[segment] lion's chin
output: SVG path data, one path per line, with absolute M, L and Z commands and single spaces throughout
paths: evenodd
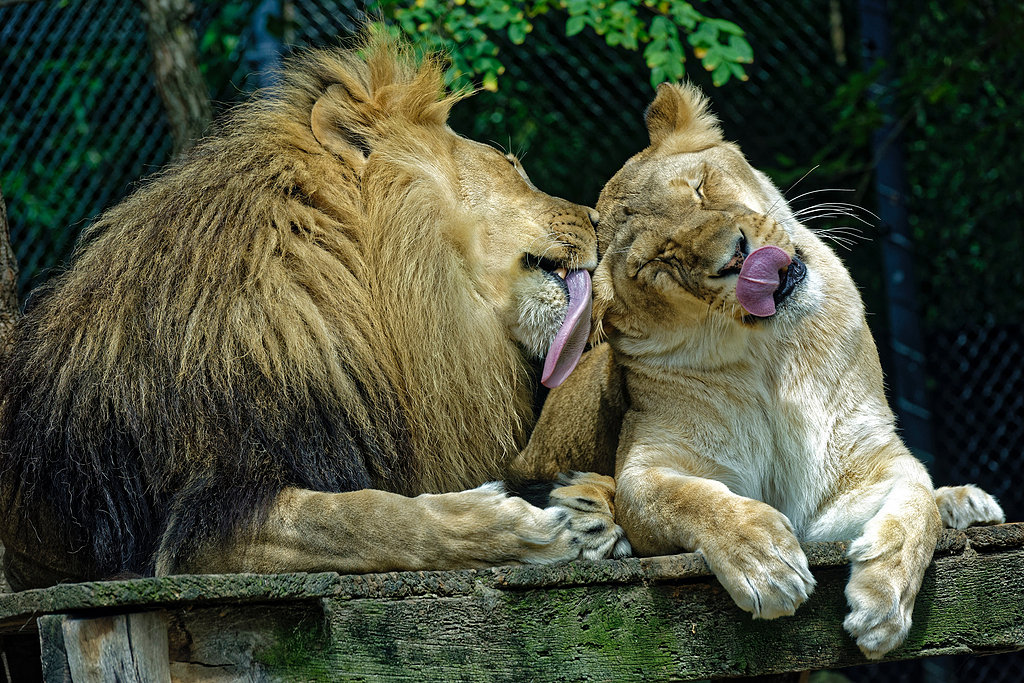
M 530 357 L 543 359 L 547 354 L 566 317 L 570 302 L 569 291 L 564 279 L 546 271 L 537 271 L 527 286 L 517 288 L 516 296 L 510 307 L 514 311 L 509 329 L 512 336 Z

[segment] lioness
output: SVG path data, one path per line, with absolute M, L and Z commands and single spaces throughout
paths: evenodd
M 598 203 L 601 260 L 594 276 L 594 318 L 609 341 L 590 352 L 574 375 L 550 396 L 524 459 L 555 469 L 580 462 L 597 471 L 614 469 L 617 481 L 615 513 L 635 551 L 647 555 L 697 550 L 740 607 L 766 620 L 793 613 L 816 585 L 798 541 L 854 540 L 848 549 L 853 571 L 845 592 L 851 609 L 844 625 L 868 658 L 879 658 L 903 641 L 910 627 L 913 605 L 943 521 L 957 526 L 1004 521 L 996 500 L 972 486 L 934 491 L 927 472 L 899 439 L 884 395 L 882 373 L 857 289 L 839 258 L 810 230 L 800 223 L 769 179 L 749 165 L 736 146 L 725 142 L 701 92 L 690 86 L 662 85 L 646 116 L 651 145 L 628 161 L 603 189 Z
M 609 478 L 579 476 L 545 508 L 535 507 L 487 482 L 503 477 L 533 424 L 531 357 L 548 355 L 542 377 L 553 387 L 573 369 L 589 331 L 590 277 L 597 260 L 593 211 L 546 194 L 534 187 L 516 158 L 453 133 L 445 120 L 461 95 L 445 93 L 442 62 L 432 57 L 419 62 L 402 46 L 379 34 L 357 50 L 318 50 L 293 58 L 270 94 L 241 107 L 194 151 L 96 220 L 81 241 L 72 265 L 34 294 L 0 374 L 0 528 L 12 587 L 23 588 L 130 573 L 425 570 L 600 557 L 627 547 L 609 515 L 576 509 L 574 488 L 600 500 L 613 492 Z

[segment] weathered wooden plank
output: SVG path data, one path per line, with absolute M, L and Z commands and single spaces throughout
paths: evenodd
M 54 647 L 57 635 L 49 629 L 46 637 L 41 635 L 41 643 L 47 643 L 47 637 L 54 638 L 42 653 L 48 666 L 44 669 L 45 683 L 107 683 L 113 681 L 120 683 L 170 683 L 169 651 L 166 619 L 160 611 L 85 617 L 70 617 L 62 615 L 58 617 L 66 666 L 62 667 Z
M 64 641 L 64 631 L 63 626 L 68 617 L 63 614 L 41 615 L 38 620 L 39 638 L 41 657 L 42 680 L 46 683 L 72 683 L 71 673 Z
M 842 667 L 866 662 L 841 625 L 846 609 L 843 591 L 848 573 L 844 543 L 805 545 L 819 588 L 795 616 L 765 623 L 737 609 L 697 555 L 600 562 L 578 562 L 552 567 L 505 567 L 479 571 L 402 573 L 353 576 L 326 574 L 195 576 L 71 585 L 0 597 L 0 635 L 32 627 L 38 615 L 70 613 L 80 617 L 157 607 L 167 609 L 171 678 L 176 681 L 359 681 L 446 681 L 679 680 L 762 675 L 795 670 Z M 1009 651 L 1024 648 L 1024 524 L 945 533 L 923 584 L 908 642 L 886 659 Z M 40 621 L 42 648 L 47 648 L 45 619 Z
M 864 658 L 840 625 L 847 609 L 842 591 L 847 575 L 846 567 L 817 569 L 818 590 L 794 617 L 758 622 L 739 610 L 716 581 L 688 581 L 626 586 L 580 586 L 558 590 L 490 591 L 459 598 L 328 602 L 329 646 L 327 653 L 310 652 L 308 670 L 335 670 L 337 680 L 488 680 L 492 681 L 607 680 L 692 680 L 712 677 L 749 676 L 805 669 L 834 668 L 866 663 Z M 1015 650 L 1024 646 L 1024 551 L 1007 554 L 939 558 L 928 573 L 908 642 L 886 659 Z

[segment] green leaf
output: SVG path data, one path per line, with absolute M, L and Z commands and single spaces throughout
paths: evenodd
M 709 23 L 702 23 L 698 29 L 689 35 L 688 40 L 690 44 L 696 47 L 702 46 L 707 47 L 719 44 L 719 30 L 713 25 Z
M 495 13 L 488 16 L 486 20 L 486 23 L 489 28 L 493 30 L 500 30 L 509 24 L 509 16 L 506 14 L 501 14 Z
M 650 38 L 663 39 L 678 36 L 678 31 L 675 25 L 666 17 L 659 15 L 652 20 L 649 31 Z
M 699 22 L 705 21 L 705 18 L 700 12 L 696 11 L 690 3 L 672 2 L 670 11 L 672 16 L 676 23 L 691 31 Z
M 582 16 L 572 16 L 567 20 L 566 27 L 566 36 L 572 36 L 581 32 L 586 27 L 586 18 Z
M 712 73 L 712 81 L 715 86 L 720 86 L 727 82 L 731 76 L 731 72 L 728 61 L 719 65 Z
M 728 62 L 727 64 L 733 76 L 737 78 L 742 81 L 747 81 L 749 78 L 741 64 L 733 62 Z
M 682 79 L 685 75 L 685 59 L 681 56 L 680 56 L 668 61 L 665 66 L 665 72 L 667 76 L 667 80 L 677 81 Z
M 737 57 L 733 61 L 741 63 L 753 63 L 753 51 L 748 41 L 744 38 L 733 34 L 729 39 L 729 46 Z
M 745 35 L 744 30 L 734 23 L 726 20 L 714 18 L 705 18 L 704 20 L 705 24 L 710 24 L 712 25 L 721 31 L 734 35 L 741 36 Z
M 508 35 L 513 44 L 520 45 L 524 43 L 526 38 L 526 25 L 521 23 L 511 24 L 508 28 Z
M 652 68 L 650 81 L 652 86 L 656 88 L 659 84 L 668 80 L 664 69 L 660 67 Z
M 613 3 L 608 9 L 609 13 L 613 15 L 629 15 L 633 14 L 633 8 L 632 4 L 623 0 Z
M 590 4 L 589 0 L 567 0 L 566 8 L 571 16 L 577 16 L 588 12 L 590 8 Z
M 649 68 L 659 67 L 666 63 L 670 57 L 670 53 L 667 47 L 667 41 L 663 39 L 650 42 L 644 51 L 644 57 Z
M 719 46 L 712 46 L 701 59 L 703 67 L 708 71 L 714 71 L 721 65 L 724 60 L 723 52 Z

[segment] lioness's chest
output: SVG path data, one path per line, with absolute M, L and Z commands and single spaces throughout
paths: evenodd
M 655 433 L 660 432 L 666 446 L 682 454 L 679 461 L 682 469 L 692 468 L 692 474 L 721 481 L 735 494 L 765 502 L 786 514 L 798 528 L 812 516 L 827 488 L 828 467 L 832 419 L 828 416 L 822 396 L 795 381 L 788 385 L 775 373 L 759 372 L 757 368 L 742 367 L 732 372 L 680 372 L 672 382 L 647 383 L 647 387 L 631 385 L 630 394 L 643 397 L 634 400 L 634 407 L 646 413 L 645 421 Z

